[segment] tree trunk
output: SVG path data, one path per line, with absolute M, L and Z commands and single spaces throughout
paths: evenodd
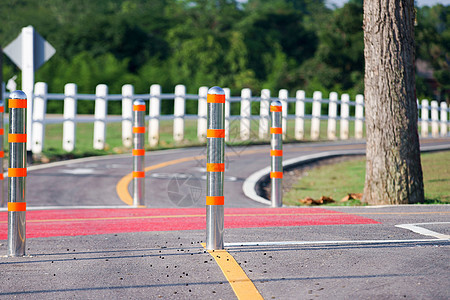
M 364 195 L 364 201 L 370 204 L 402 204 L 422 202 L 424 198 L 423 178 L 420 157 L 419 139 L 417 126 L 418 120 L 415 92 L 414 51 L 414 0 L 364 0 L 365 83 L 366 119 L 367 132 L 366 173 Z

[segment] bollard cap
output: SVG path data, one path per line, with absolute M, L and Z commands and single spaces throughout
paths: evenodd
M 273 106 L 280 106 L 281 108 L 282 104 L 279 100 L 275 100 L 273 101 L 272 101 L 270 105 Z
M 223 89 L 217 86 L 213 86 L 215 87 L 211 87 L 208 91 L 208 94 L 221 95 L 225 95 L 225 93 Z
M 24 92 L 20 90 L 16 90 L 16 91 L 11 92 L 9 96 L 9 99 L 27 99 L 27 97 L 25 93 Z
M 145 103 L 144 100 L 140 99 L 136 99 L 135 101 L 134 99 L 133 105 L 144 105 L 145 107 Z

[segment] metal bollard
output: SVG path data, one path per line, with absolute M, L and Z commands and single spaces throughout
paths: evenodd
M 145 205 L 144 200 L 145 173 L 144 169 L 145 151 L 144 147 L 145 143 L 144 141 L 145 131 L 145 118 L 146 106 L 144 100 L 138 99 L 133 102 L 133 144 L 134 146 L 132 151 L 133 159 L 133 206 L 137 207 Z
M 273 101 L 270 106 L 271 118 L 272 125 L 270 130 L 271 134 L 271 149 L 270 153 L 271 157 L 271 170 L 270 174 L 271 182 L 271 201 L 272 207 L 282 207 L 282 183 L 283 173 L 282 158 L 283 154 L 282 147 L 282 103 L 279 101 Z
M 3 176 L 4 170 L 3 166 L 4 152 L 4 103 L 2 98 L 0 96 L 0 207 L 2 207 L 5 205 L 4 190 L 4 174 Z
M 25 178 L 27 174 L 26 163 L 26 157 L 27 153 L 26 148 L 27 137 L 26 130 L 27 106 L 27 98 L 24 92 L 20 91 L 15 91 L 10 94 L 9 105 L 9 133 L 8 137 L 9 145 L 9 164 L 8 175 L 9 187 L 8 218 L 8 256 L 25 256 L 26 228 L 26 210 L 25 187 Z
M 207 183 L 206 206 L 206 224 L 207 228 L 206 245 L 206 250 L 219 250 L 224 248 L 223 238 L 224 224 L 224 196 L 223 192 L 225 163 L 224 165 L 224 140 L 225 136 L 224 121 L 225 91 L 219 87 L 213 87 L 208 90 L 207 99 Z

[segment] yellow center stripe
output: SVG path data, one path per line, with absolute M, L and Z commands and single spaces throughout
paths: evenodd
M 250 299 L 254 300 L 263 299 L 263 298 L 253 283 L 246 274 L 231 254 L 230 254 L 225 250 L 208 250 L 209 254 L 213 257 L 218 265 L 222 271 L 224 275 L 230 284 L 238 299 Z M 202 243 L 202 246 L 205 247 L 205 243 Z

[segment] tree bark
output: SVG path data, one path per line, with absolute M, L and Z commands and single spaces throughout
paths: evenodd
M 415 91 L 414 48 L 414 0 L 364 0 L 364 32 L 366 124 L 367 129 L 366 175 L 363 201 L 372 204 L 402 204 L 422 202 L 424 198 L 424 191 L 417 123 L 418 119 Z

